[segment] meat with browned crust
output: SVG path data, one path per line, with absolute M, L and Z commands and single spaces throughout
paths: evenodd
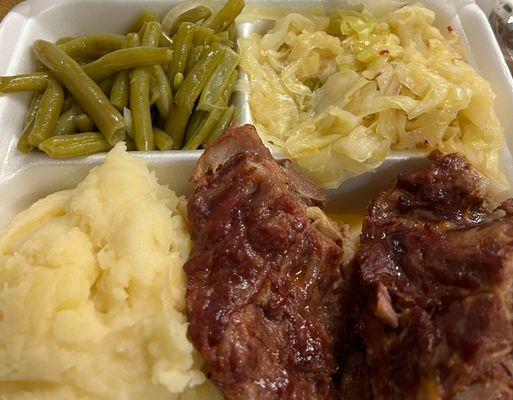
M 413 174 L 400 176 L 394 188 L 378 195 L 371 204 L 364 222 L 360 248 L 357 254 L 361 282 L 368 296 L 366 306 L 360 321 L 365 356 L 360 352 L 347 359 L 342 381 L 342 390 L 346 381 L 359 381 L 361 386 L 370 389 L 351 399 L 431 399 L 486 400 L 513 399 L 512 327 L 513 235 L 512 201 L 505 202 L 499 209 L 490 211 L 487 204 L 487 182 L 466 160 L 456 155 L 441 156 L 436 153 L 430 166 Z
M 279 165 L 263 145 L 252 126 L 245 126 L 228 132 L 205 151 L 198 164 L 193 180 L 196 186 L 188 204 L 188 210 L 194 246 L 191 256 L 185 266 L 188 277 L 187 312 L 190 323 L 188 333 L 193 343 L 208 363 L 211 378 L 229 399 L 334 399 L 337 395 L 331 378 L 337 370 L 332 331 L 341 329 L 342 320 L 341 297 L 344 289 L 341 263 L 351 255 L 340 247 L 347 240 L 316 206 L 325 202 L 323 193 L 296 171 Z

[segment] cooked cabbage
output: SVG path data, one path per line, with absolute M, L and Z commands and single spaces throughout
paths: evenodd
M 457 33 L 450 28 L 444 36 L 433 24 L 435 17 L 433 12 L 418 5 L 399 8 L 378 17 L 368 11 L 338 10 L 328 18 L 310 17 L 293 13 L 276 20 L 274 28 L 262 37 L 256 34 L 239 39 L 242 67 L 249 77 L 250 106 L 254 122 L 261 136 L 270 147 L 294 161 L 304 173 L 325 189 L 338 187 L 344 180 L 378 167 L 393 150 L 420 149 L 427 152 L 437 148 L 444 153 L 461 152 L 487 176 L 502 184 L 508 184 L 500 168 L 500 157 L 503 146 L 503 132 L 493 110 L 494 95 L 488 82 L 478 75 L 465 61 L 465 53 Z

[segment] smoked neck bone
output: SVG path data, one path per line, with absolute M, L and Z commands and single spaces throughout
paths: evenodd
M 345 286 L 341 264 L 343 256 L 342 243 L 347 240 L 317 206 L 325 202 L 324 196 L 318 188 L 290 166 L 280 166 L 261 142 L 253 127 L 249 125 L 229 131 L 205 151 L 192 178 L 196 186 L 187 206 L 195 248 L 185 267 L 188 277 L 187 305 L 189 322 L 189 336 L 209 365 L 211 378 L 229 399 L 336 399 L 331 376 L 337 371 L 332 331 L 340 329 L 342 322 L 341 297 Z

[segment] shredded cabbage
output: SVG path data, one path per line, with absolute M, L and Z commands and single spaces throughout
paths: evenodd
M 337 10 L 330 18 L 309 17 L 293 13 L 276 20 L 274 28 L 263 36 L 255 34 L 239 40 L 242 68 L 249 76 L 250 107 L 255 126 L 263 139 L 272 149 L 293 160 L 304 173 L 325 189 L 338 187 L 345 179 L 377 168 L 392 151 L 402 149 L 440 150 L 444 153 L 458 152 L 464 155 L 484 174 L 507 187 L 507 181 L 500 169 L 500 156 L 503 146 L 503 132 L 493 110 L 494 95 L 487 81 L 465 62 L 465 52 L 455 31 L 451 30 L 445 36 L 433 25 L 436 15 L 430 10 L 417 5 L 401 7 L 379 18 L 366 11 Z

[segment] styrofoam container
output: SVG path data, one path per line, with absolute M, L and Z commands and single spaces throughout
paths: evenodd
M 140 11 L 149 9 L 164 13 L 176 2 L 152 0 L 28 0 L 17 6 L 0 25 L 0 75 L 12 75 L 32 72 L 35 68 L 35 60 L 31 50 L 32 43 L 37 39 L 56 40 L 61 37 L 103 33 L 124 33 Z M 56 191 L 72 187 L 85 177 L 88 171 L 104 159 L 103 154 L 73 160 L 52 160 L 42 154 L 21 154 L 16 149 L 29 99 L 28 94 L 15 94 L 0 97 L 0 228 L 6 225 L 15 214 L 26 208 L 38 199 Z M 491 84 L 496 94 L 496 112 L 505 130 L 507 146 L 505 157 L 505 168 L 508 179 L 513 182 L 509 149 L 513 149 L 513 111 L 513 82 L 495 39 L 484 14 L 474 2 L 466 0 L 423 0 L 423 4 L 437 13 L 436 25 L 443 30 L 449 25 L 460 32 L 463 43 L 469 50 L 469 61 Z M 365 208 L 370 197 L 383 188 L 401 172 L 413 171 L 426 163 L 425 157 L 414 153 L 404 152 L 393 154 L 377 170 L 346 181 L 339 189 L 328 191 L 331 210 L 339 212 L 360 212 Z M 179 194 L 187 194 L 190 189 L 188 179 L 200 154 L 198 151 L 136 153 L 147 161 L 150 168 L 155 171 L 160 182 L 168 185 Z M 290 7 L 291 12 L 298 9 L 323 4 L 329 8 L 347 7 L 347 3 L 334 1 L 261 1 L 266 6 Z M 240 37 L 252 31 L 266 29 L 270 26 L 265 20 L 258 23 L 240 23 L 237 30 Z M 247 96 L 241 95 L 235 100 L 242 111 L 238 122 L 250 122 L 247 104 Z

